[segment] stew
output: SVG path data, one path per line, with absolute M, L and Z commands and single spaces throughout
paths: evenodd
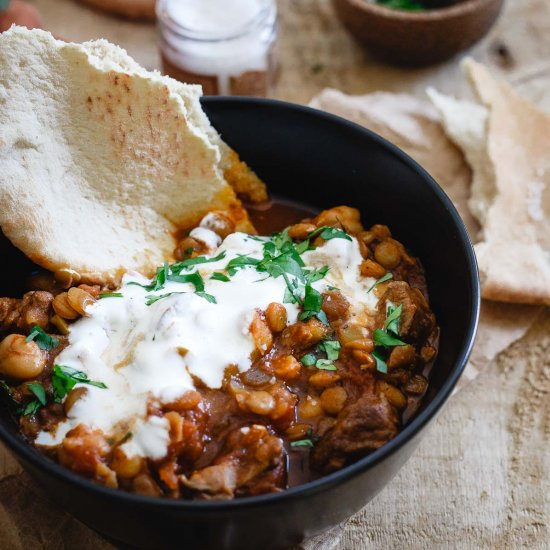
M 45 454 L 75 472 L 108 486 L 144 495 L 188 499 L 232 498 L 281 491 L 344 467 L 392 440 L 420 407 L 438 347 L 438 326 L 429 305 L 425 276 L 420 262 L 380 224 L 364 229 L 357 210 L 341 206 L 307 217 L 268 238 L 235 233 L 230 218 L 215 212 L 181 240 L 174 263 L 161 266 L 152 280 L 133 273 L 126 276 L 117 289 L 79 283 L 79 274 L 67 269 L 54 274 L 41 273 L 32 277 L 31 288 L 21 299 L 0 298 L 0 372 L 3 401 L 19 424 L 22 435 Z M 262 218 L 272 223 L 278 208 L 250 215 L 262 231 Z M 296 220 L 301 209 L 293 207 L 277 217 L 283 226 Z

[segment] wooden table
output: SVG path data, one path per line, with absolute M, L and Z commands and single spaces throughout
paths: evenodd
M 526 337 L 500 356 L 479 379 L 453 398 L 434 424 L 415 455 L 386 489 L 348 524 L 337 549 L 390 548 L 547 548 L 550 540 L 550 316 L 548 309 Z M 335 19 L 329 0 L 280 0 L 282 76 L 276 95 L 281 99 L 304 103 L 326 86 L 357 94 L 378 90 L 405 91 L 421 96 L 428 83 L 455 95 L 467 95 L 467 89 L 457 59 L 433 69 L 407 71 L 380 65 L 355 44 Z M 522 93 L 550 109 L 550 63 L 545 62 L 550 52 L 550 3 L 546 0 L 509 0 L 503 15 L 489 37 L 470 52 L 476 59 L 484 61 L 515 82 Z M 67 0 L 34 0 L 34 4 L 43 12 L 46 27 L 65 39 L 80 40 L 103 37 L 120 44 L 148 68 L 158 68 L 155 27 L 108 18 Z M 44 538 L 42 549 L 98 548 L 99 540 L 83 538 L 84 527 L 67 516 Z M 25 541 L 25 529 L 32 530 L 33 518 L 57 517 L 45 501 L 36 501 L 29 483 L 27 518 L 17 518 L 20 532 L 0 533 L 0 547 L 11 548 L 9 541 Z M 0 484 L 0 517 L 10 515 L 9 491 Z

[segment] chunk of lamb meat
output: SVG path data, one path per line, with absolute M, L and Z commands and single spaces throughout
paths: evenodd
M 354 459 L 378 449 L 398 434 L 399 430 L 399 420 L 396 412 L 389 402 L 384 394 L 375 394 L 370 390 L 353 403 L 345 407 L 338 416 L 335 424 L 319 441 L 315 446 L 311 455 L 311 464 L 317 470 L 327 473 L 341 468 Z
M 22 299 L 6 298 L 0 298 L 0 331 L 12 330 L 28 332 L 32 326 L 37 325 L 44 329 L 48 327 L 53 295 L 45 291 L 32 291 L 25 294 Z
M 211 465 L 193 473 L 190 478 L 180 476 L 181 484 L 190 489 L 201 492 L 206 498 L 232 498 L 239 489 L 247 486 L 253 493 L 256 481 L 263 492 L 272 492 L 277 490 L 282 476 L 276 475 L 270 475 L 271 469 L 279 473 L 284 463 L 283 450 L 283 443 L 281 439 L 269 433 L 266 427 L 261 425 L 253 425 L 233 431 L 229 435 L 221 455 L 215 459 Z
M 379 301 L 376 322 L 376 328 L 383 328 L 385 323 L 387 312 L 387 303 L 390 302 L 397 306 L 401 304 L 403 308 L 399 326 L 399 334 L 405 341 L 421 345 L 430 335 L 434 330 L 436 325 L 435 318 L 425 298 L 419 289 L 411 288 L 406 282 L 400 281 L 391 282 Z

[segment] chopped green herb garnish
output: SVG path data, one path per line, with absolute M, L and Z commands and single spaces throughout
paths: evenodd
M 375 358 L 376 364 L 376 369 L 380 372 L 386 375 L 388 371 L 388 367 L 385 361 L 379 352 L 375 350 L 373 353 L 373 357 Z
M 41 404 L 44 407 L 47 403 L 47 398 L 45 390 L 41 383 L 32 383 L 27 386 L 29 389 L 35 396 Z
M 322 370 L 328 370 L 333 371 L 337 370 L 336 366 L 333 364 L 332 360 L 328 359 L 318 359 L 315 364 L 315 368 Z
M 31 330 L 29 334 L 26 338 L 26 342 L 35 341 L 38 346 L 42 349 L 48 351 L 60 344 L 58 339 L 47 334 L 42 328 L 37 325 L 34 325 Z
M 301 358 L 301 363 L 305 366 L 309 367 L 315 365 L 315 364 L 317 360 L 316 356 L 312 353 L 308 353 Z
M 337 360 L 339 357 L 341 346 L 340 342 L 333 340 L 326 340 L 320 344 L 319 347 L 320 350 L 326 353 L 328 359 L 332 361 Z
M 403 308 L 402 303 L 396 306 L 389 305 L 387 311 L 387 316 L 385 324 L 385 330 L 399 336 L 399 330 L 400 320 Z
M 168 262 L 165 262 L 163 266 L 158 268 L 157 272 L 155 277 L 150 284 L 146 285 L 133 281 L 127 284 L 139 286 L 150 292 L 158 291 L 163 288 L 166 282 L 168 276 L 170 272 L 170 268 Z
M 294 441 L 290 443 L 291 448 L 301 448 L 314 447 L 314 442 L 310 439 L 304 439 L 302 440 Z
M 108 387 L 104 383 L 90 380 L 86 374 L 73 368 L 56 364 L 54 367 L 52 377 L 52 385 L 54 389 L 55 397 L 56 402 L 61 402 L 66 395 L 73 389 L 75 385 L 79 383 L 93 386 L 104 389 Z
M 147 295 L 145 298 L 145 302 L 147 306 L 150 306 L 160 300 L 168 297 L 174 294 L 183 294 L 180 292 L 178 293 L 172 292 L 168 293 L 167 293 L 160 295 Z
M 194 293 L 198 296 L 205 299 L 209 302 L 215 304 L 217 304 L 217 302 L 216 298 L 212 295 L 202 291 L 201 291 Z
M 105 293 L 100 293 L 99 296 L 100 299 L 109 298 L 119 298 L 123 297 L 123 294 L 119 292 L 103 292 Z
M 406 343 L 388 333 L 378 329 L 374 331 L 374 337 L 373 339 L 375 344 L 386 348 L 402 346 L 408 345 Z
M 308 235 L 308 239 L 312 239 L 319 236 L 326 241 L 331 240 L 337 238 L 341 238 L 352 242 L 351 236 L 347 234 L 344 230 L 328 226 L 324 226 L 317 229 Z
M 230 278 L 226 275 L 223 273 L 219 272 L 215 272 L 211 275 L 210 279 L 224 282 L 229 282 L 230 280 Z
M 168 280 L 172 282 L 185 283 L 189 283 L 193 285 L 195 289 L 195 292 L 201 292 L 205 290 L 205 285 L 202 276 L 197 272 L 183 275 L 169 275 Z
M 316 317 L 323 323 L 327 325 L 329 324 L 328 319 L 321 308 L 323 299 L 321 294 L 308 283 L 305 287 L 304 297 L 302 303 L 303 311 L 299 316 L 299 320 L 306 320 L 312 317 Z
M 21 416 L 27 416 L 36 414 L 42 407 L 42 405 L 38 399 L 34 399 L 25 406 L 20 412 Z
M 207 263 L 213 263 L 221 260 L 225 258 L 226 253 L 227 252 L 223 251 L 215 257 L 211 258 L 208 258 L 204 256 L 200 256 L 193 258 L 187 259 L 180 262 L 175 263 L 171 265 L 171 272 L 175 274 L 179 274 L 182 270 L 190 267 Z
M 390 272 L 388 272 L 374 283 L 367 291 L 367 294 L 371 292 L 374 288 L 383 283 L 389 280 L 393 279 L 393 274 Z

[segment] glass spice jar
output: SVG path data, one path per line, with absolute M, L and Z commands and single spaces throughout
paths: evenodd
M 205 95 L 237 95 L 266 96 L 270 94 L 277 75 L 276 45 L 277 33 L 277 10 L 275 0 L 157 0 L 157 10 L 160 32 L 160 46 L 164 73 L 183 82 L 201 84 Z

